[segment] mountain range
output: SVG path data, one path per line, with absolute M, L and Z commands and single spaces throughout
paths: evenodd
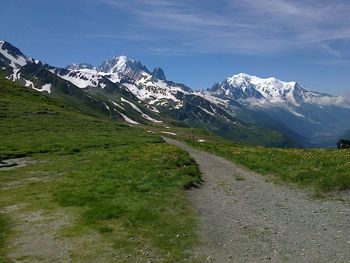
M 350 131 L 350 103 L 345 98 L 308 90 L 296 82 L 287 82 L 272 78 L 261 78 L 242 73 L 234 75 L 213 85 L 210 89 L 197 91 L 183 84 L 168 80 L 160 66 L 151 71 L 139 61 L 122 56 L 115 57 L 105 60 L 97 67 L 88 63 L 72 64 L 64 68 L 55 67 L 23 54 L 18 48 L 5 41 L 0 41 L 0 74 L 27 87 L 34 89 L 46 95 L 57 97 L 89 115 L 125 121 L 131 125 L 172 125 L 194 127 L 199 127 L 238 142 L 263 145 L 293 147 L 297 146 L 308 147 L 334 146 L 337 140 Z

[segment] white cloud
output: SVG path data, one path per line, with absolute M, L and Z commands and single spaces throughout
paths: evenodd
M 331 59 L 338 59 L 343 56 L 349 56 L 346 52 L 348 46 L 340 48 L 336 43 L 350 42 L 350 2 L 345 0 L 332 1 L 320 0 L 226 0 L 211 1 L 181 0 L 176 1 L 164 0 L 131 0 L 127 1 L 113 0 L 100 0 L 104 3 L 129 13 L 145 34 L 151 34 L 154 40 L 165 36 L 177 43 L 176 47 L 177 51 L 190 52 L 258 53 L 277 52 L 282 50 L 311 49 L 317 48 Z M 168 46 L 164 47 L 152 46 L 149 50 L 168 50 L 175 47 Z M 159 34 L 154 34 L 155 30 Z

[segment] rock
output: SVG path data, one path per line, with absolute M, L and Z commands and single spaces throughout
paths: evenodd
M 208 260 L 206 261 L 212 261 L 214 259 L 210 256 L 209 255 L 206 259 Z

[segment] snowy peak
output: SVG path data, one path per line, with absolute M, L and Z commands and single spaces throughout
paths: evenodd
M 161 69 L 163 68 L 157 67 L 153 70 L 152 75 L 152 76 L 160 80 L 166 80 L 166 77 L 164 71 Z
M 226 99 L 235 100 L 252 105 L 259 105 L 282 104 L 286 105 L 299 106 L 304 103 L 322 105 L 333 105 L 342 106 L 345 100 L 341 97 L 335 97 L 327 94 L 323 94 L 307 90 L 294 81 L 288 82 L 277 79 L 273 77 L 267 78 L 261 78 L 242 73 L 227 78 L 225 81 L 216 84 L 209 90 L 213 96 Z
M 114 57 L 110 59 L 105 60 L 98 69 L 98 71 L 109 74 L 118 73 L 128 77 L 136 80 L 140 78 L 144 72 L 145 73 L 150 74 L 149 70 L 143 65 L 138 61 L 133 60 L 128 58 L 125 56 L 117 56 L 119 57 Z
M 241 74 L 234 75 L 231 77 L 227 78 L 227 82 L 234 87 L 245 85 L 253 85 L 260 91 L 264 94 L 266 91 L 269 92 L 276 92 L 286 90 L 290 90 L 296 87 L 298 83 L 294 82 L 287 82 L 279 80 L 273 77 L 267 78 L 261 78 L 254 76 L 249 75 L 244 73 L 239 73 Z
M 92 64 L 86 63 L 73 63 L 71 64 L 66 66 L 66 69 L 71 70 L 82 70 L 86 69 L 91 70 L 96 70 L 96 66 L 95 68 Z
M 18 68 L 23 66 L 30 62 L 34 61 L 30 58 L 26 56 L 17 48 L 8 42 L 4 41 L 0 41 L 0 62 L 4 62 L 3 63 L 8 65 L 13 68 Z
M 267 101 L 274 102 L 283 102 L 290 98 L 289 102 L 294 104 L 297 102 L 290 96 L 292 92 L 293 94 L 294 89 L 298 89 L 300 94 L 302 88 L 295 82 L 287 82 L 279 80 L 273 77 L 267 78 L 260 78 L 255 76 L 251 76 L 243 73 L 233 76 L 226 81 L 233 87 L 242 87 L 244 88 L 248 86 L 254 89 L 262 95 Z

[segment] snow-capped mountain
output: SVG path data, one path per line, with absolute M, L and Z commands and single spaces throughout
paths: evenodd
M 114 57 L 110 59 L 105 60 L 98 68 L 98 71 L 101 72 L 112 75 L 115 74 L 119 75 L 122 78 L 128 77 L 136 80 L 142 77 L 144 73 L 150 74 L 149 70 L 144 66 L 141 63 L 141 62 L 130 59 L 125 56 L 117 56 L 119 57 Z M 112 78 L 116 80 L 118 78 Z
M 73 63 L 71 64 L 66 67 L 66 69 L 71 70 L 81 70 L 85 69 L 90 70 L 96 70 L 96 69 L 92 64 L 86 63 Z
M 194 91 L 185 85 L 167 80 L 164 71 L 159 67 L 155 68 L 152 72 L 139 61 L 122 56 L 115 57 L 105 60 L 101 65 L 97 67 L 87 63 L 69 65 L 65 68 L 54 67 L 24 55 L 20 50 L 5 41 L 0 41 L 0 70 L 3 75 L 28 87 L 52 96 L 59 97 L 80 109 L 85 113 L 100 117 L 123 120 L 133 125 L 144 124 L 158 125 L 168 121 L 175 122 L 190 126 L 201 127 L 231 139 L 241 142 L 268 145 L 282 146 L 302 145 L 306 146 L 319 145 L 333 145 L 340 135 L 350 129 L 348 119 L 350 115 L 350 109 L 343 98 L 310 91 L 295 82 L 287 82 L 272 78 L 264 79 L 242 73 L 228 78 L 205 91 Z
M 114 83 L 122 84 L 124 86 L 129 90 L 140 100 L 154 106 L 161 105 L 159 106 L 170 105 L 179 108 L 182 104 L 181 99 L 192 90 L 184 85 L 171 82 L 166 80 L 164 71 L 157 66 L 152 73 L 140 62 L 123 56 L 119 56 L 106 60 L 98 67 L 94 70 L 80 67 L 76 64 L 72 64 L 75 66 L 66 66 L 70 71 L 56 71 L 57 74 L 64 79 L 69 81 L 81 88 L 92 87 L 99 87 L 104 88 L 106 79 Z
M 231 104 L 238 102 L 246 108 L 260 114 L 265 114 L 283 124 L 300 135 L 313 144 L 321 144 L 328 145 L 328 142 L 335 141 L 350 125 L 347 120 L 350 116 L 350 104 L 345 98 L 338 96 L 332 96 L 328 94 L 311 91 L 306 89 L 295 81 L 287 82 L 272 77 L 268 78 L 261 78 L 242 73 L 232 76 L 221 82 L 216 84 L 204 93 L 223 99 L 228 100 Z
M 273 77 L 267 78 L 261 78 L 243 73 L 241 73 L 228 78 L 222 82 L 216 84 L 209 90 L 213 96 L 220 97 L 225 99 L 234 100 L 253 106 L 270 106 L 270 104 L 289 105 L 300 107 L 303 104 L 307 103 L 317 105 L 328 106 L 332 105 L 337 106 L 346 106 L 344 98 L 328 95 L 330 94 L 319 93 L 307 90 L 300 85 L 296 81 L 286 82 Z
M 132 120 L 132 122 L 140 124 L 149 122 L 154 123 L 160 123 L 151 112 L 141 107 L 137 107 L 133 103 L 136 97 L 125 88 L 113 83 L 106 78 L 96 73 L 95 69 L 87 69 L 84 65 L 82 70 L 79 66 L 72 70 L 53 67 L 38 60 L 33 59 L 25 55 L 18 49 L 9 43 L 1 40 L 0 45 L 0 72 L 9 79 L 17 82 L 25 86 L 61 99 L 74 106 L 87 114 L 99 117 L 118 118 L 126 120 Z M 101 90 L 105 88 L 114 93 L 107 98 L 99 98 L 90 93 L 90 89 L 95 87 Z M 126 115 L 133 116 L 133 120 Z
M 6 72 L 7 78 L 11 80 L 19 82 L 25 86 L 30 87 L 38 91 L 45 92 L 51 94 L 51 83 L 46 83 L 42 82 L 37 85 L 34 85 L 33 81 L 28 78 L 23 74 L 22 69 L 29 67 L 32 65 L 38 66 L 44 64 L 38 60 L 32 58 L 25 55 L 17 48 L 8 42 L 4 41 L 0 41 L 0 67 L 2 71 Z
M 0 56 L 0 62 L 3 67 L 7 65 L 8 65 L 13 68 L 19 68 L 26 65 L 28 63 L 34 63 L 35 61 L 31 58 L 24 55 L 20 50 L 9 43 L 5 41 L 0 41 L 0 51 L 1 49 Z
M 225 109 L 226 103 L 220 99 L 197 93 L 184 85 L 166 80 L 164 71 L 157 67 L 152 73 L 143 65 L 139 62 L 122 56 L 107 60 L 99 67 L 83 64 L 77 64 L 64 68 L 55 67 L 27 57 L 9 43 L 1 41 L 2 45 L 0 52 L 0 74 L 12 80 L 50 96 L 57 97 L 86 113 L 100 118 L 119 119 L 133 125 L 163 125 L 163 123 L 172 123 L 172 125 L 185 125 L 204 128 L 208 130 L 227 137 L 242 142 L 269 145 L 294 145 L 292 141 L 276 131 L 246 124 L 237 119 L 234 112 L 230 108 Z M 271 133 L 279 135 L 272 140 Z

